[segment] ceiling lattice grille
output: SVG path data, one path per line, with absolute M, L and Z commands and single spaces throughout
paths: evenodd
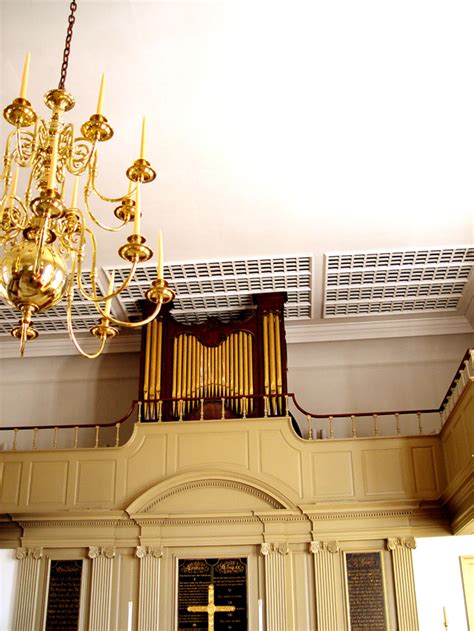
M 188 323 L 201 321 L 210 316 L 217 316 L 225 321 L 240 317 L 252 308 L 251 294 L 275 291 L 287 291 L 288 301 L 286 308 L 286 318 L 290 320 L 309 319 L 311 315 L 312 258 L 308 256 L 289 256 L 201 262 L 172 263 L 164 266 L 164 275 L 177 295 L 173 313 L 178 320 Z M 131 320 L 141 317 L 138 301 L 145 298 L 145 292 L 156 278 L 156 265 L 144 265 L 139 268 L 126 291 L 121 295 L 120 306 Z M 61 303 L 54 308 L 34 318 L 34 325 L 40 334 L 67 332 L 65 303 Z M 87 332 L 98 322 L 98 315 L 94 305 L 75 292 L 73 315 L 73 325 L 76 332 Z M 7 335 L 18 322 L 18 313 L 0 302 L 0 335 Z M 103 270 L 107 277 L 114 268 L 116 283 L 124 281 L 128 274 L 128 267 L 108 267 Z M 83 282 L 86 289 L 90 290 L 90 277 L 84 272 Z M 118 312 L 112 305 L 112 314 Z
M 325 271 L 326 277 L 323 314 L 325 318 L 392 314 L 449 311 L 456 310 L 474 264 L 474 248 L 466 246 L 417 250 L 399 250 L 374 252 L 334 253 L 325 254 Z

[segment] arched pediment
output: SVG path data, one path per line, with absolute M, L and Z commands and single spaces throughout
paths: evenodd
M 295 505 L 278 491 L 249 478 L 239 477 L 233 475 L 215 473 L 208 475 L 196 472 L 193 474 L 179 475 L 168 479 L 152 487 L 136 499 L 126 510 L 131 515 L 143 514 L 147 515 L 168 514 L 224 513 L 250 512 L 262 510 L 294 509 Z

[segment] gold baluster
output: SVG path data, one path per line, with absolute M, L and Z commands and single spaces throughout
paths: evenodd
M 99 435 L 100 427 L 101 426 L 97 425 L 95 427 L 95 443 L 94 448 L 98 448 L 99 444 Z
M 137 422 L 140 423 L 142 419 L 142 401 L 138 401 L 137 418 Z
M 223 396 L 221 399 L 221 420 L 225 420 L 225 399 Z
M 395 414 L 396 420 L 396 431 L 399 436 L 400 434 L 400 414 L 398 413 Z
M 378 418 L 377 414 L 373 414 L 373 421 L 374 435 L 377 437 L 379 434 L 378 422 Z
M 74 428 L 74 448 L 77 448 L 78 444 L 78 436 L 79 428 L 80 427 L 76 426 Z
M 54 427 L 53 442 L 53 449 L 56 449 L 57 447 L 58 428 L 59 427 Z
M 313 436 L 313 433 L 311 419 L 311 417 L 308 413 L 307 417 L 308 429 L 308 439 L 311 440 L 312 440 Z
M 200 403 L 200 419 L 201 421 L 204 420 L 204 400 L 205 399 L 201 398 Z
M 160 401 L 158 401 L 158 422 L 161 422 L 162 420 L 162 411 L 163 403 L 160 399 Z
M 115 446 L 115 447 L 119 447 L 120 439 L 120 424 L 118 421 L 115 426 L 116 427 Z
M 17 442 L 18 428 L 14 428 L 14 432 L 12 448 L 13 451 L 16 451 L 17 447 Z
M 32 447 L 34 451 L 37 447 L 37 442 L 38 428 L 36 427 L 34 428 L 33 437 L 33 442 Z
M 417 412 L 418 420 L 418 428 L 419 434 L 423 434 L 423 428 L 422 424 L 421 413 L 419 412 Z
M 264 418 L 267 418 L 268 416 L 268 397 L 266 396 L 263 397 L 264 401 Z
M 285 416 L 288 417 L 289 417 L 289 399 L 288 395 L 285 395 Z
M 333 416 L 329 416 L 330 434 L 330 438 L 334 438 L 334 421 Z
M 180 422 L 183 421 L 183 401 L 180 399 L 178 402 L 178 411 L 179 419 L 178 419 Z
M 352 434 L 352 437 L 355 438 L 356 438 L 356 428 L 355 415 L 351 415 Z

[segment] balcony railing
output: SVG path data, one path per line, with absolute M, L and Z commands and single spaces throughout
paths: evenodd
M 467 385 L 474 380 L 474 349 L 468 349 L 439 408 L 430 409 L 377 411 L 325 414 L 309 412 L 299 405 L 294 393 L 279 395 L 228 396 L 224 398 L 209 397 L 203 398 L 197 397 L 133 401 L 130 408 L 124 417 L 113 423 L 97 424 L 68 424 L 64 425 L 0 427 L 0 449 L 14 451 L 25 450 L 99 448 L 115 448 L 123 445 L 131 438 L 134 422 L 150 422 L 163 423 L 168 422 L 211 421 L 232 419 L 267 418 L 278 416 L 290 416 L 296 419 L 295 429 L 306 440 L 399 436 L 432 434 L 440 431 Z

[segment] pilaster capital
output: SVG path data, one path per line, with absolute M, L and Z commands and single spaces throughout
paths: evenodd
M 116 551 L 114 546 L 93 546 L 89 547 L 88 556 L 89 558 L 94 559 L 101 557 L 108 558 L 106 559 L 111 559 L 115 557 Z
M 41 547 L 28 548 L 22 547 L 16 548 L 16 557 L 18 560 L 22 560 L 28 557 L 38 560 L 42 558 L 43 552 L 43 548 Z
M 337 541 L 333 540 L 329 541 L 314 541 L 310 542 L 310 551 L 314 554 L 324 551 L 335 554 L 339 552 L 339 547 Z
M 287 555 L 290 551 L 288 542 L 281 542 L 277 543 L 273 542 L 265 542 L 261 544 L 261 548 L 260 552 L 264 557 L 273 552 L 278 553 L 282 555 Z
M 416 548 L 416 542 L 415 537 L 409 536 L 407 537 L 395 537 L 387 539 L 387 549 L 391 551 L 400 548 L 406 548 L 411 550 Z
M 136 551 L 136 557 L 141 559 L 147 556 L 154 558 L 161 558 L 163 555 L 163 546 L 137 546 Z

